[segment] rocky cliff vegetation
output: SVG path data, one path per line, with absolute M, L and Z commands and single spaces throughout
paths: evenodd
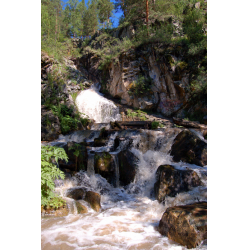
M 109 249 L 111 242 L 109 237 L 119 232 L 116 249 L 126 249 L 134 246 L 124 245 L 127 240 L 122 236 L 129 232 L 139 234 L 145 242 L 136 243 L 136 247 L 143 249 L 153 249 L 156 244 L 163 249 L 173 246 L 171 240 L 188 248 L 206 245 L 207 231 L 207 99 L 206 1 L 197 2 L 192 0 L 174 1 L 159 0 L 153 1 L 145 0 L 145 6 L 134 0 L 115 0 L 115 6 L 108 0 L 89 1 L 86 7 L 83 1 L 69 1 L 63 10 L 60 2 L 53 1 L 42 1 L 41 100 L 42 180 L 42 215 L 61 217 L 76 215 L 72 222 L 61 220 L 57 226 L 66 224 L 67 230 L 63 230 L 63 244 L 73 244 L 78 248 L 86 247 L 83 230 L 88 230 L 89 248 L 97 246 L 102 241 Z M 49 239 L 44 232 L 46 247 L 60 247 L 60 227 L 53 235 L 52 223 Z M 111 27 L 110 16 L 114 7 L 124 13 L 117 27 Z

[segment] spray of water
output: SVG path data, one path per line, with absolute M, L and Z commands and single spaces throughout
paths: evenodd
M 81 91 L 79 95 L 77 96 L 76 100 L 76 104 L 78 108 L 79 112 L 83 113 L 82 117 L 84 117 L 88 116 L 89 118 L 94 119 L 96 123 L 107 123 L 111 121 L 116 121 L 121 119 L 119 112 L 119 108 L 111 101 L 103 97 L 102 95 L 94 85 L 90 88 L 91 89 Z

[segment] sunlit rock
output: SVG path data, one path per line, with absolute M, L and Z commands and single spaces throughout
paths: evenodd
M 156 182 L 154 186 L 155 194 L 158 201 L 161 202 L 165 199 L 166 196 L 170 196 L 173 197 L 178 193 L 187 191 L 194 187 L 196 187 L 202 185 L 200 178 L 195 171 L 191 170 L 183 170 L 175 169 L 173 166 L 169 165 L 162 165 L 157 169 L 156 176 Z
M 91 208 L 97 212 L 99 212 L 101 208 L 101 203 L 100 205 L 101 199 L 101 198 L 100 194 L 96 193 L 92 191 L 88 191 L 86 194 L 85 198 L 83 199 L 86 201 L 90 204 Z
M 187 247 L 188 249 L 195 248 L 200 245 L 203 240 L 207 239 L 207 202 L 200 202 L 198 203 L 194 203 L 190 205 L 180 206 L 171 207 L 166 210 L 161 219 L 159 225 L 159 232 L 163 235 L 167 236 L 170 239 L 181 244 L 182 245 Z

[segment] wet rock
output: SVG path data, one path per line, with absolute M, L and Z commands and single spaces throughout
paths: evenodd
M 138 159 L 133 153 L 128 150 L 123 150 L 125 151 L 121 151 L 118 155 L 119 167 L 120 180 L 119 178 L 120 184 L 120 185 L 125 186 L 129 184 L 134 181 L 135 178 L 137 165 Z
M 115 170 L 112 157 L 108 152 L 104 152 L 98 153 L 96 151 L 94 158 L 94 165 L 95 173 L 97 173 L 99 174 L 106 179 L 107 179 L 108 182 L 112 184 L 114 182 L 115 174 Z
M 85 195 L 86 191 L 84 188 L 70 188 L 72 189 L 68 189 L 67 192 L 66 197 L 73 198 L 71 199 L 78 200 L 82 200 L 84 195 Z
M 171 207 L 166 210 L 161 219 L 159 225 L 159 232 L 163 235 L 167 236 L 170 239 L 181 244 L 182 245 L 187 247 L 188 249 L 195 248 L 204 240 L 207 239 L 207 202 L 197 202 L 199 203 L 194 203 L 190 205 L 180 206 Z
M 42 208 L 41 212 L 42 216 L 47 216 L 47 215 L 51 216 L 60 217 L 67 216 L 69 214 L 69 210 L 66 205 L 64 206 L 56 209 L 54 208 L 45 208 L 47 209 Z
M 101 208 L 101 203 L 100 205 L 101 198 L 100 194 L 96 193 L 92 191 L 88 191 L 86 194 L 85 198 L 84 200 L 90 204 L 91 208 L 97 212 L 99 212 Z
M 83 214 L 88 212 L 88 209 L 85 207 L 87 206 L 85 206 L 79 202 L 77 201 L 76 200 L 76 205 L 78 213 L 79 214 Z
M 98 138 L 94 139 L 94 147 L 98 147 L 105 146 L 107 141 L 106 139 L 101 138 Z
M 195 171 L 191 170 L 179 170 L 170 165 L 162 165 L 157 169 L 156 176 L 156 182 L 154 186 L 154 189 L 157 200 L 160 202 L 164 201 L 165 197 L 168 196 L 174 197 L 177 194 L 181 192 L 185 192 L 190 190 L 194 187 L 201 186 L 202 184 L 200 178 Z
M 199 166 L 203 166 L 207 165 L 207 144 L 198 137 L 188 130 L 183 130 L 182 132 L 177 135 L 172 146 L 170 154 L 173 156 L 173 160 L 177 162 L 182 161 L 182 162 L 186 162 L 191 164 L 195 164 Z
M 55 215 L 56 217 L 60 217 L 67 216 L 69 214 L 69 210 L 66 208 L 63 208 L 59 209 L 55 211 Z

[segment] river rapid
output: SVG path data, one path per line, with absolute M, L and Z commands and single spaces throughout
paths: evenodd
M 111 133 L 105 146 L 88 148 L 88 156 L 92 152 L 110 152 L 116 163 L 117 154 L 126 147 L 132 137 L 132 144 L 128 150 L 136 156 L 137 162 L 137 168 L 134 182 L 124 187 L 119 185 L 119 169 L 117 165 L 115 185 L 111 185 L 107 180 L 93 171 L 94 160 L 89 156 L 87 171 L 81 171 L 73 176 L 66 175 L 65 180 L 56 180 L 56 193 L 65 198 L 70 212 L 68 216 L 60 217 L 44 216 L 41 220 L 41 241 L 43 250 L 80 250 L 84 249 L 117 250 L 123 249 L 130 250 L 142 249 L 159 250 L 163 249 L 176 250 L 183 250 L 187 248 L 161 235 L 158 231 L 159 222 L 167 207 L 188 204 L 194 202 L 207 200 L 207 168 L 181 162 L 173 162 L 169 152 L 174 139 L 181 130 L 173 128 L 156 130 L 120 131 Z M 94 114 L 100 123 L 93 125 L 92 130 L 78 131 L 66 136 L 61 136 L 57 140 L 48 144 L 61 146 L 70 141 L 80 142 L 84 141 L 91 142 L 98 137 L 103 126 L 108 126 L 108 122 L 119 118 L 117 108 L 102 96 L 98 97 L 99 91 L 91 89 L 89 94 L 83 91 L 77 98 L 79 106 L 83 107 L 82 111 L 90 117 Z M 167 197 L 161 205 L 154 196 L 154 184 L 156 180 L 155 174 L 158 167 L 163 164 L 170 164 L 179 169 L 193 169 L 202 178 L 202 186 L 197 187 L 188 192 L 179 193 L 174 197 Z M 88 208 L 88 213 L 78 215 L 74 199 L 66 197 L 68 189 L 83 187 L 89 190 L 101 194 L 101 204 L 102 208 L 100 212 L 95 212 L 84 199 L 79 201 Z M 128 138 L 120 144 L 118 148 L 114 149 L 114 139 L 118 136 Z M 86 108 L 86 104 L 94 95 L 97 100 L 98 106 L 90 105 L 92 110 Z M 195 249 L 207 249 L 206 241 Z M 107 113 L 114 114 L 111 118 L 107 119 Z M 108 110 L 105 114 L 100 109 Z

